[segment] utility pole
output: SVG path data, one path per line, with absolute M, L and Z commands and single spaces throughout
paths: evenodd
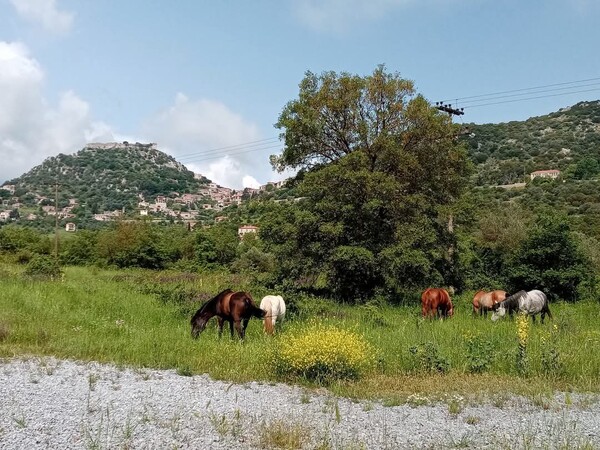
M 450 104 L 446 104 L 443 102 L 436 102 L 436 109 L 443 111 L 449 114 L 450 117 L 454 116 L 459 116 L 464 115 L 464 108 L 453 108 Z M 455 250 L 454 243 L 452 239 L 448 248 L 447 253 L 448 262 L 454 267 L 454 260 Z M 452 211 L 449 211 L 448 218 L 447 228 L 448 232 L 451 236 L 454 235 L 454 226 L 453 215 Z M 470 134 L 468 127 L 466 130 L 462 130 L 455 138 L 463 134 Z
M 464 115 L 464 108 L 454 108 L 450 105 L 449 104 L 445 104 L 442 102 L 436 102 L 436 107 L 437 109 L 448 113 L 450 116 L 455 115 L 459 116 L 460 115 Z
M 59 222 L 58 211 L 58 182 L 56 182 L 55 185 L 55 231 L 54 254 L 55 258 L 58 262 L 59 239 L 58 234 L 58 226 Z

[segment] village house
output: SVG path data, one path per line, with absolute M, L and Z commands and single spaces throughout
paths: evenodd
M 11 185 L 7 184 L 6 185 L 0 186 L 0 189 L 3 189 L 8 191 L 12 194 L 10 195 L 14 195 L 15 191 L 15 185 Z
M 10 215 L 11 211 L 0 211 L 0 221 L 6 222 L 7 221 L 10 219 Z
M 238 235 L 241 237 L 249 233 L 257 233 L 259 229 L 258 227 L 251 225 L 243 225 L 238 228 Z
M 554 170 L 543 170 L 535 171 L 530 174 L 530 179 L 532 180 L 538 177 L 555 179 L 559 177 L 561 172 L 559 171 L 561 170 L 552 169 Z
M 68 222 L 65 226 L 65 230 L 68 232 L 75 232 L 76 230 L 76 224 L 72 222 Z

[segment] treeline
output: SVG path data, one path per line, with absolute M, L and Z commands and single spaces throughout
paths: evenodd
M 221 270 L 252 275 L 256 281 L 271 288 L 316 293 L 350 303 L 365 301 L 377 297 L 396 303 L 415 301 L 420 289 L 433 285 L 453 286 L 457 290 L 502 288 L 510 291 L 536 288 L 547 292 L 552 298 L 573 301 L 595 297 L 597 277 L 600 272 L 600 242 L 583 234 L 572 231 L 566 216 L 547 214 L 534 215 L 517 207 L 505 209 L 501 214 L 491 211 L 477 218 L 471 217 L 468 208 L 457 216 L 457 228 L 452 255 L 434 252 L 429 246 L 408 246 L 376 255 L 364 246 L 341 246 L 332 250 L 331 238 L 311 227 L 306 204 L 273 204 L 263 207 L 267 212 L 262 220 L 260 236 L 248 235 L 240 240 L 234 223 L 221 223 L 209 228 L 191 231 L 180 225 L 161 225 L 144 222 L 120 222 L 101 230 L 83 230 L 60 237 L 58 259 L 61 265 L 95 265 L 122 268 L 171 269 L 194 272 L 210 270 Z M 23 264 L 40 266 L 39 259 L 54 260 L 55 243 L 54 236 L 16 225 L 7 225 L 0 228 L 0 252 L 8 259 Z M 406 229 L 406 240 L 414 239 L 414 229 Z M 310 243 L 313 231 L 319 233 L 319 241 Z

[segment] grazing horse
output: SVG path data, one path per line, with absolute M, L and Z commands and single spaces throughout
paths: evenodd
M 502 290 L 495 290 L 490 292 L 486 292 L 480 289 L 475 295 L 472 302 L 473 306 L 473 314 L 485 315 L 486 318 L 489 310 L 493 310 L 494 305 L 506 299 L 506 292 Z
M 282 296 L 278 295 L 267 295 L 260 301 L 260 308 L 265 312 L 264 321 L 264 329 L 266 333 L 272 335 L 275 331 L 275 326 L 277 319 L 281 320 L 285 317 L 286 307 Z
M 255 305 L 254 301 L 249 293 L 241 291 L 235 292 L 230 289 L 226 289 L 204 304 L 194 315 L 191 320 L 191 333 L 193 338 L 197 338 L 201 332 L 205 329 L 208 320 L 214 316 L 218 318 L 219 337 L 222 336 L 224 321 L 228 321 L 230 325 L 230 330 L 232 339 L 234 337 L 234 326 L 240 339 L 244 339 L 247 326 L 249 321 L 252 316 L 262 319 L 265 315 L 264 311 Z
M 453 305 L 447 290 L 440 288 L 428 288 L 423 292 L 421 297 L 422 305 L 422 316 L 434 318 L 436 316 L 442 318 L 452 317 L 453 313 Z
M 521 312 L 532 317 L 532 321 L 535 322 L 535 315 L 541 312 L 541 321 L 543 324 L 546 313 L 550 319 L 552 318 L 547 297 L 544 293 L 538 290 L 533 290 L 528 292 L 524 291 L 520 291 L 513 295 L 507 297 L 504 301 L 500 302 L 493 306 L 494 312 L 491 319 L 495 321 L 504 316 L 508 310 L 510 317 L 516 311 Z

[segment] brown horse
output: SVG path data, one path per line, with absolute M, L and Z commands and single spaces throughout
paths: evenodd
M 493 309 L 496 304 L 502 301 L 506 298 L 506 292 L 502 290 L 495 290 L 490 292 L 486 292 L 480 289 L 475 295 L 472 302 L 473 306 L 473 313 L 474 315 L 478 314 L 487 317 L 487 313 Z
M 423 317 L 428 317 L 435 318 L 433 317 L 447 318 L 453 316 L 453 305 L 447 290 L 440 288 L 428 288 L 423 292 L 421 297 L 422 305 L 422 313 Z
M 235 292 L 230 289 L 226 289 L 204 304 L 194 315 L 191 320 L 191 333 L 193 338 L 197 338 L 201 332 L 205 329 L 208 320 L 214 316 L 218 318 L 219 337 L 222 336 L 224 321 L 228 321 L 230 325 L 230 330 L 232 339 L 234 337 L 234 326 L 240 339 L 244 339 L 247 326 L 251 317 L 262 319 L 266 313 L 257 306 L 249 293 L 241 291 Z

